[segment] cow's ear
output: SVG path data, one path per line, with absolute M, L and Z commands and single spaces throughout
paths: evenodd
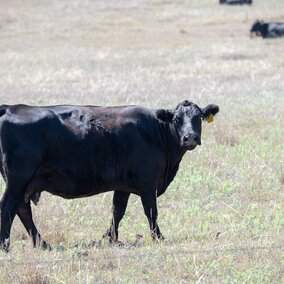
M 164 122 L 170 123 L 173 119 L 173 112 L 171 110 L 159 109 L 156 112 L 156 114 L 157 118 Z
M 218 106 L 213 104 L 209 104 L 209 105 L 202 109 L 203 119 L 207 120 L 208 123 L 209 121 L 209 123 L 213 121 L 213 116 L 219 112 L 219 108 Z

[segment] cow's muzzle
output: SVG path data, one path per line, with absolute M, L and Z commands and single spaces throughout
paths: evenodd
M 197 135 L 192 135 L 188 134 L 184 136 L 182 140 L 182 145 L 186 147 L 201 145 L 201 140 L 199 136 Z
M 250 34 L 250 38 L 261 36 L 261 32 L 257 31 L 251 31 Z

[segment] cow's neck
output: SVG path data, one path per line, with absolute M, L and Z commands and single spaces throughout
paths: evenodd
M 267 37 L 268 33 L 269 24 L 265 23 L 263 25 L 262 23 L 261 33 L 263 37 Z
M 161 129 L 161 132 L 163 148 L 165 156 L 166 165 L 165 166 L 165 170 L 163 178 L 163 183 L 160 194 L 162 194 L 166 189 L 175 176 L 179 167 L 179 164 L 182 158 L 186 151 L 185 149 L 180 146 L 180 140 L 177 133 L 175 126 L 172 122 L 168 124 L 163 124 L 160 129 Z

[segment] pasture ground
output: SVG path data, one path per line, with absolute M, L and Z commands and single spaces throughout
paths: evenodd
M 152 108 L 173 107 L 183 99 L 189 99 L 203 106 L 213 102 L 220 106 L 221 112 L 212 124 L 204 124 L 202 146 L 184 157 L 177 176 L 165 194 L 158 199 L 160 227 L 166 239 L 160 243 L 152 243 L 139 197 L 130 197 L 128 210 L 120 226 L 120 239 L 127 244 L 123 247 L 110 247 L 101 237 L 110 222 L 112 193 L 70 201 L 44 193 L 37 207 L 33 207 L 34 219 L 42 235 L 53 247 L 52 252 L 33 250 L 24 228 L 16 217 L 13 227 L 11 253 L 0 253 L 0 283 L 257 283 L 284 283 L 284 114 L 284 39 L 266 40 L 249 38 L 249 28 L 255 19 L 284 21 L 284 2 L 277 0 L 256 0 L 253 6 L 219 6 L 217 0 L 168 1 L 164 0 L 54 1 L 29 0 L 25 1 L 1 0 L 0 5 L 0 102 L 8 104 L 23 103 L 40 105 L 53 104 L 92 104 L 99 105 L 140 104 Z M 5 189 L 1 180 L 1 193 Z

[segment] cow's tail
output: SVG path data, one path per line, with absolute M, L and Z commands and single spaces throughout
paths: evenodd
M 2 158 L 3 158 L 2 150 L 1 139 L 0 140 L 0 173 L 5 181 L 5 178 L 3 166 L 3 162 Z M 0 105 L 0 120 L 1 118 L 4 114 L 6 114 L 6 113 L 8 106 L 6 105 Z M 1 201 L 0 203 L 0 209 L 1 207 Z M 0 213 L 0 218 L 1 216 L 1 211 Z
M 6 115 L 6 113 L 8 106 L 6 105 L 1 105 L 0 108 L 0 117 L 2 117 L 5 113 Z

